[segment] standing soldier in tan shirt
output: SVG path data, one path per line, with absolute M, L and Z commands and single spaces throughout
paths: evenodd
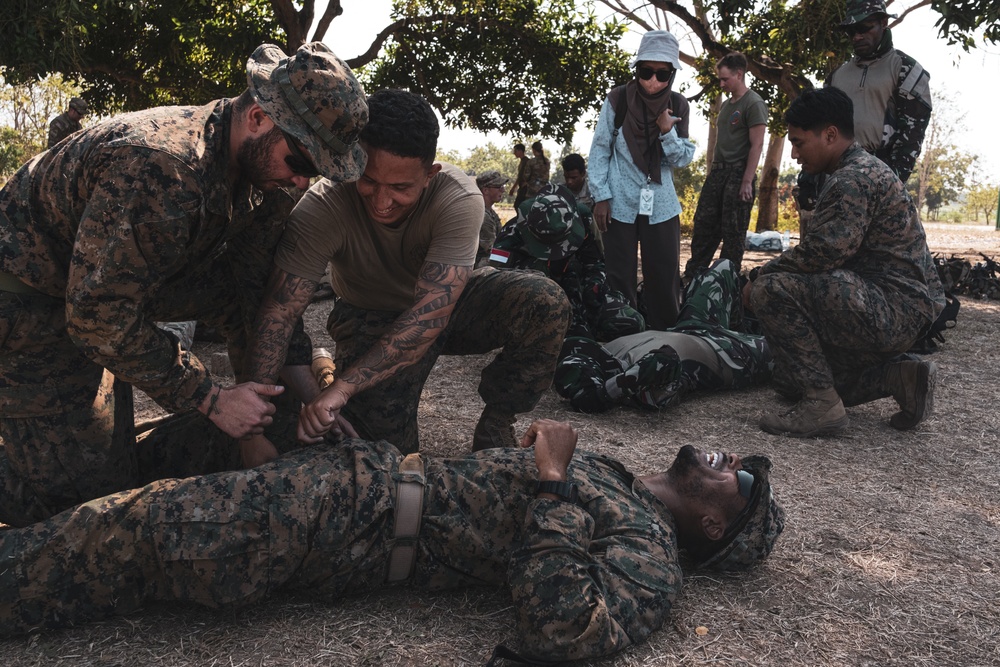
M 755 193 L 756 171 L 762 150 L 768 111 L 763 99 L 746 85 L 747 58 L 742 54 L 734 51 L 719 60 L 716 67 L 721 89 L 731 95 L 722 105 L 717 120 L 718 134 L 710 172 L 702 189 L 695 215 L 690 257 L 685 270 L 686 283 L 690 283 L 697 274 L 711 265 L 716 250 L 721 242 L 720 259 L 730 259 L 736 272 L 740 271 Z

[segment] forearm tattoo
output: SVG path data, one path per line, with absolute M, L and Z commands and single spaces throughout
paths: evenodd
M 446 328 L 455 305 L 471 274 L 473 268 L 435 263 L 424 263 L 415 290 L 414 306 L 400 315 L 390 330 L 341 377 L 343 381 L 353 385 L 372 386 L 392 375 L 401 368 L 415 363 Z
M 248 362 L 251 381 L 269 384 L 275 383 L 284 364 L 290 339 L 296 322 L 308 306 L 317 287 L 317 282 L 293 275 L 276 268 L 269 281 L 265 295 L 254 325 L 254 338 L 251 342 Z

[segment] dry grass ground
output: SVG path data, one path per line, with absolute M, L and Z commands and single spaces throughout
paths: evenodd
M 850 409 L 851 427 L 845 438 L 800 441 L 763 434 L 755 425 L 759 416 L 782 405 L 768 388 L 696 397 L 662 414 L 624 408 L 598 417 L 575 414 L 551 391 L 532 414 L 521 416 L 519 428 L 538 415 L 570 420 L 581 430 L 581 446 L 612 454 L 640 473 L 661 469 L 684 442 L 740 452 L 765 452 L 775 461 L 774 485 L 787 510 L 787 528 L 772 557 L 753 573 L 738 576 L 690 573 L 671 621 L 645 644 L 596 665 L 743 665 L 777 667 L 792 665 L 866 665 L 986 666 L 1000 664 L 1000 493 L 996 463 L 1000 448 L 997 379 L 1000 375 L 1000 302 L 963 302 L 958 325 L 933 359 L 940 367 L 935 415 L 913 432 L 898 433 L 886 424 L 896 405 L 889 399 Z M 466 590 L 430 595 L 399 589 L 346 600 L 316 600 L 284 596 L 248 609 L 215 611 L 188 606 L 161 605 L 127 618 L 0 642 L 0 663 L 9 667 L 35 665 L 267 665 L 482 665 L 495 644 L 513 639 L 509 596 L 502 590 Z M 465 453 L 481 403 L 475 391 L 483 358 L 444 358 L 436 368 L 424 392 L 421 408 L 422 449 L 433 456 Z M 935 252 L 1000 256 L 1000 234 L 989 227 L 929 226 L 930 245 Z M 318 341 L 330 342 L 322 328 L 329 301 L 312 306 L 308 326 Z M 696 626 L 708 627 L 708 635 L 696 635 Z

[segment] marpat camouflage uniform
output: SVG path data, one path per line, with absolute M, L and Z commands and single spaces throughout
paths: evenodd
M 518 210 L 518 218 L 503 228 L 494 245 L 492 266 L 503 269 L 528 269 L 538 271 L 555 281 L 564 290 L 572 308 L 572 320 L 566 336 L 579 336 L 605 341 L 645 330 L 645 321 L 642 315 L 629 305 L 625 297 L 608 285 L 603 254 L 590 230 L 590 208 L 576 202 L 577 222 L 573 222 L 572 232 L 552 247 L 545 245 L 544 250 L 528 229 L 528 217 L 533 205 L 540 197 L 527 199 Z M 570 192 L 565 185 L 558 186 L 550 184 L 539 194 L 561 192 L 566 195 Z M 548 259 L 539 255 L 554 252 L 557 257 Z M 570 208 L 561 211 L 572 216 Z
M 836 388 L 847 407 L 890 395 L 880 380 L 884 363 L 907 350 L 928 329 L 944 306 L 943 292 L 918 213 L 903 184 L 885 164 L 855 144 L 846 150 L 820 194 L 808 233 L 799 244 L 763 266 L 752 288 L 752 305 L 772 351 L 782 383 L 801 390 Z
M 649 345 L 661 338 L 664 344 L 631 363 L 622 354 L 612 355 L 603 347 L 582 339 L 568 339 L 564 349 L 566 355 L 557 366 L 554 385 L 559 394 L 570 401 L 574 408 L 587 412 L 603 411 L 624 400 L 642 407 L 661 409 L 678 403 L 690 392 L 697 390 L 739 389 L 767 382 L 774 367 L 765 337 L 736 331 L 738 315 L 741 311 L 739 278 L 730 260 L 719 260 L 711 268 L 700 273 L 688 286 L 677 324 L 666 331 L 652 331 L 618 340 L 615 348 L 630 353 L 630 339 L 639 344 L 644 337 L 650 337 Z M 715 355 L 715 367 L 694 356 L 681 356 L 669 342 L 679 333 L 705 342 Z
M 284 190 L 263 194 L 246 183 L 229 185 L 229 120 L 233 104 L 223 99 L 201 107 L 161 108 L 123 115 L 84 130 L 69 141 L 32 159 L 0 190 L 0 276 L 6 279 L 0 294 L 0 461 L 0 521 L 16 525 L 33 522 L 89 499 L 136 485 L 136 472 L 130 384 L 137 386 L 172 413 L 196 409 L 214 385 L 201 361 L 179 347 L 175 338 L 156 327 L 154 321 L 199 319 L 217 328 L 229 341 L 230 357 L 239 379 L 247 333 L 270 267 L 273 250 L 294 200 Z M 310 342 L 299 329 L 289 363 L 310 364 Z
M 167 480 L 95 500 L 28 528 L 0 531 L 0 635 L 7 636 L 42 627 L 58 627 L 131 612 L 154 600 L 183 600 L 213 607 L 251 604 L 278 590 L 298 590 L 329 600 L 386 586 L 389 555 L 395 545 L 396 484 L 402 454 L 388 443 L 350 440 L 337 447 L 301 450 L 258 468 L 179 480 Z M 406 583 L 429 591 L 469 585 L 511 586 L 522 656 L 555 661 L 603 656 L 643 641 L 663 624 L 682 585 L 674 520 L 661 502 L 615 460 L 578 450 L 568 468 L 568 480 L 579 487 L 579 504 L 535 498 L 537 472 L 532 449 L 498 449 L 449 460 L 425 458 L 424 502 L 414 573 Z M 765 543 L 750 547 L 754 559 L 766 554 L 783 524 L 783 515 L 769 492 L 750 521 L 764 525 Z
M 363 438 L 384 439 L 396 444 L 405 454 L 419 450 L 417 417 L 419 398 L 426 380 L 439 355 L 483 354 L 502 347 L 501 351 L 482 372 L 479 393 L 487 405 L 510 414 L 530 411 L 549 387 L 561 344 L 570 319 L 570 307 L 564 293 L 554 282 L 540 275 L 524 272 L 507 272 L 485 267 L 473 272 L 453 311 L 445 330 L 417 362 L 398 371 L 390 378 L 354 396 L 341 412 Z M 338 368 L 350 368 L 389 331 L 401 313 L 358 308 L 339 298 L 328 319 L 328 332 L 336 342 L 336 364 Z M 465 397 L 454 396 L 453 400 L 463 401 Z
M 51 148 L 64 138 L 72 134 L 81 130 L 81 124 L 79 120 L 73 120 L 69 115 L 69 111 L 65 111 L 53 119 L 50 123 L 48 133 L 47 148 Z

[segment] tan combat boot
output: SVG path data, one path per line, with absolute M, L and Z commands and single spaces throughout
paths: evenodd
M 473 440 L 473 451 L 479 451 L 492 448 L 515 447 L 519 444 L 514 432 L 513 425 L 516 420 L 516 415 L 486 406 L 475 429 Z
M 829 388 L 821 390 L 811 389 L 806 390 L 803 398 L 790 410 L 783 414 L 764 415 L 759 424 L 761 429 L 772 434 L 800 437 L 812 437 L 841 434 L 849 422 L 843 403 L 835 389 Z
M 884 378 L 885 385 L 900 407 L 900 411 L 894 414 L 890 420 L 890 425 L 899 430 L 907 430 L 913 428 L 933 411 L 933 398 L 937 368 L 933 362 L 910 360 L 890 364 L 886 370 Z

